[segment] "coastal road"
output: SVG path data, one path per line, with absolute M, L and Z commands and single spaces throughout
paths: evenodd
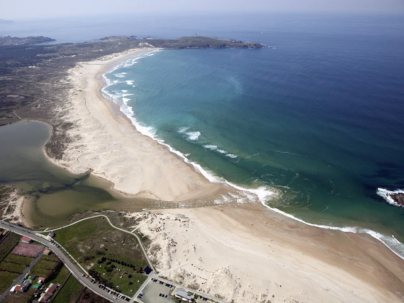
M 93 284 L 88 278 L 82 276 L 83 273 L 74 265 L 70 259 L 66 257 L 62 250 L 57 247 L 47 240 L 40 236 L 36 235 L 36 233 L 30 230 L 2 221 L 0 221 L 0 228 L 11 230 L 10 231 L 20 235 L 29 237 L 35 241 L 40 243 L 48 247 L 64 264 L 69 270 L 72 274 L 81 284 L 89 289 L 98 295 L 112 302 L 127 302 L 121 299 L 117 299 L 114 295 L 110 294 L 106 291 L 99 288 L 98 285 Z

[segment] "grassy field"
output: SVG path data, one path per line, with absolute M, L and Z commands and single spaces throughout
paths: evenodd
M 130 267 L 121 265 L 114 262 L 107 261 L 100 264 L 96 263 L 92 269 L 99 273 L 101 277 L 111 282 L 114 287 L 121 292 L 131 297 L 143 283 L 147 279 L 146 275 L 141 274 L 134 270 Z
M 0 291 L 1 295 L 4 291 L 8 290 L 7 289 L 11 284 L 11 283 L 20 275 L 16 273 L 12 273 L 4 271 L 0 271 Z
M 112 286 L 129 295 L 135 292 L 142 282 L 147 278 L 138 272 L 138 270 L 145 267 L 147 263 L 136 238 L 132 235 L 124 233 L 112 228 L 104 218 L 94 218 L 57 231 L 55 239 L 67 249 L 81 264 L 90 267 L 99 274 L 100 280 L 105 279 L 112 283 Z M 110 259 L 101 263 L 102 257 Z M 118 263 L 125 263 L 130 265 L 128 267 Z M 137 270 L 132 269 L 133 265 Z M 112 262 L 109 260 L 116 260 Z
M 43 277 L 47 278 L 48 276 L 59 263 L 60 261 L 54 254 L 47 256 L 48 255 L 43 255 L 39 261 L 35 264 L 31 270 L 31 273 L 39 277 Z
M 11 272 L 20 273 L 21 274 L 24 270 L 34 259 L 35 258 L 21 256 L 10 254 L 0 263 L 0 271 L 7 271 Z
M 18 235 L 13 233 L 9 233 L 7 237 L 0 243 L 0 262 L 5 258 L 18 242 L 21 237 L 21 236 Z
M 51 302 L 54 303 L 74 303 L 77 301 L 84 289 L 84 286 L 83 286 L 71 275 L 63 286 L 56 295 Z

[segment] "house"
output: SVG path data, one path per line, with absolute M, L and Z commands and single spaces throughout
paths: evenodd
M 53 238 L 55 237 L 55 233 L 54 232 L 50 232 L 48 235 L 48 237 Z
M 56 290 L 59 286 L 59 284 L 55 284 L 51 283 L 47 289 L 44 291 L 48 294 L 51 294 L 52 295 Z
M 25 236 L 24 235 L 21 239 L 22 242 L 25 243 L 29 244 L 33 242 L 34 241 L 30 238 Z
M 26 287 L 23 285 L 16 285 L 12 287 L 10 291 L 11 292 L 24 292 L 26 291 Z
M 46 248 L 43 252 L 44 255 L 50 255 L 51 254 L 51 250 L 47 249 Z
M 182 289 L 178 289 L 176 292 L 175 297 L 181 299 L 181 300 L 191 302 L 193 298 L 193 297 L 189 295 L 186 291 Z
M 42 293 L 39 300 L 37 301 L 40 303 L 45 303 L 49 302 L 50 299 L 52 295 L 50 294 Z
M 38 288 L 39 290 L 40 284 L 34 284 L 33 287 L 33 289 L 37 290 Z
M 43 277 L 39 277 L 38 280 L 38 284 L 42 284 L 45 283 L 45 278 Z

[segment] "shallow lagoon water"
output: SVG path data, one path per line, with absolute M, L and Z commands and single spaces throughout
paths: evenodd
M 0 127 L 0 184 L 11 184 L 17 186 L 22 194 L 34 195 L 37 199 L 25 201 L 24 210 L 27 221 L 36 226 L 57 226 L 63 224 L 73 214 L 89 210 L 121 209 L 136 211 L 151 205 L 149 201 L 129 198 L 119 195 L 110 189 L 111 183 L 91 175 L 75 175 L 49 161 L 44 154 L 43 148 L 50 136 L 50 127 L 42 122 L 30 122 L 24 121 Z

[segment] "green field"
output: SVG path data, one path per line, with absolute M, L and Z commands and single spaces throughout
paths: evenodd
M 11 272 L 20 273 L 21 274 L 24 270 L 34 259 L 35 258 L 21 256 L 10 254 L 0 263 L 0 271 L 7 271 Z
M 13 248 L 18 242 L 21 237 L 21 236 L 18 235 L 13 233 L 9 233 L 6 237 L 0 244 L 0 262 L 4 259 Z
M 101 281 L 105 279 L 112 283 L 113 287 L 129 295 L 134 293 L 141 284 L 147 277 L 137 272 L 147 265 L 145 258 L 138 242 L 135 236 L 119 231 L 111 227 L 105 219 L 101 218 L 94 218 L 57 231 L 55 239 L 61 244 L 82 264 L 86 266 L 92 266 L 92 269 L 98 273 L 100 278 L 96 277 L 97 273 L 93 276 Z M 103 257 L 116 261 L 106 264 L 111 261 L 100 262 Z M 126 263 L 132 265 L 130 266 L 125 266 L 118 263 Z M 116 267 L 111 269 L 113 263 Z M 135 270 L 131 266 L 135 266 Z M 131 279 L 128 275 L 132 275 Z
M 101 279 L 94 274 L 92 275 L 99 280 L 105 279 L 110 282 L 111 282 L 113 287 L 119 291 L 127 295 L 132 296 L 143 283 L 147 279 L 146 275 L 137 272 L 130 267 L 125 266 L 112 262 L 108 261 L 101 264 L 96 263 L 93 268 L 99 275 Z
M 31 273 L 39 277 L 43 277 L 47 278 L 58 265 L 60 261 L 56 256 L 52 254 L 53 255 L 43 255 L 39 261 L 35 264 L 31 270 Z
M 8 289 L 8 288 L 11 284 L 11 283 L 20 275 L 16 273 L 12 273 L 4 271 L 0 271 L 0 292 L 1 294 Z
M 83 287 L 71 274 L 67 281 L 53 298 L 52 303 L 74 303 L 77 301 L 84 289 L 84 285 Z

